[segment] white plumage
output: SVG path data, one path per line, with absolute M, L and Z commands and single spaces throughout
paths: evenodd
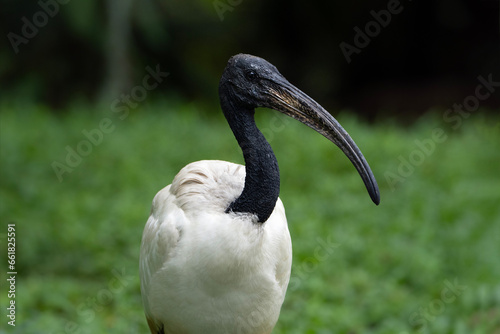
M 245 167 L 224 161 L 200 161 L 189 164 L 178 173 L 171 184 L 158 192 L 153 201 L 151 213 L 143 233 L 140 264 L 142 297 L 148 322 L 154 333 L 176 333 L 270 333 L 278 318 L 290 276 L 292 254 L 291 241 L 283 205 L 279 198 L 272 214 L 265 224 L 256 224 L 256 215 L 241 213 L 225 213 L 226 207 L 242 193 L 245 179 Z
M 285 295 L 290 276 L 292 254 L 291 241 L 283 204 L 279 198 L 280 182 L 278 163 L 271 147 L 255 124 L 254 115 L 256 107 L 273 108 L 306 124 L 340 147 L 359 172 L 373 201 L 378 205 L 380 198 L 377 183 L 365 158 L 350 136 L 334 118 L 316 102 L 286 80 L 273 65 L 261 58 L 240 53 L 229 60 L 219 83 L 219 96 L 223 113 L 243 153 L 246 166 L 220 161 L 201 161 L 189 164 L 180 171 L 171 184 L 159 192 L 154 198 L 151 213 L 143 233 L 140 258 L 141 291 L 147 320 L 152 334 L 269 334 L 276 324 Z

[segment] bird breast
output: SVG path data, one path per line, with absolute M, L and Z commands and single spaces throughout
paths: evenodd
M 243 330 L 243 333 L 269 333 L 277 320 L 289 280 L 291 264 L 291 243 L 282 201 L 278 199 L 274 212 L 264 224 L 256 223 L 257 217 L 251 214 L 225 213 L 226 207 L 242 193 L 246 171 L 244 166 L 221 161 L 199 161 L 188 165 L 179 172 L 170 186 L 163 189 L 155 196 L 150 217 L 146 225 L 141 246 L 141 288 L 147 317 L 164 326 L 167 334 L 169 326 L 174 331 L 190 333 L 219 333 L 223 327 L 227 333 L 242 332 L 242 327 L 251 324 L 252 331 Z

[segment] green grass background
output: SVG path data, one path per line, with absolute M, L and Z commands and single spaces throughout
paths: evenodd
M 271 111 L 258 111 L 258 123 L 272 145 L 280 163 L 282 179 L 281 198 L 285 204 L 293 245 L 292 279 L 275 333 L 500 333 L 500 118 L 476 112 L 454 129 L 443 121 L 443 110 L 436 110 L 410 127 L 400 127 L 388 120 L 369 125 L 352 116 L 347 110 L 336 116 L 361 148 L 371 166 L 380 186 L 381 204 L 377 207 L 371 201 L 357 173 L 346 157 L 331 143 L 301 124 Z M 217 159 L 243 163 L 241 153 L 221 113 L 209 113 L 193 105 L 158 101 L 152 104 L 144 103 L 122 120 L 114 113 L 76 105 L 67 113 L 58 116 L 40 105 L 3 103 L 0 107 L 0 197 L 2 284 L 0 333 L 148 333 L 141 303 L 138 273 L 138 261 L 141 236 L 154 194 L 171 181 L 177 172 L 189 162 L 205 159 Z M 75 149 L 85 137 L 81 131 L 98 128 L 102 118 L 109 118 L 113 128 L 81 163 L 58 180 L 52 166 L 54 161 L 65 163 L 67 145 Z M 6 255 L 7 223 L 15 223 L 17 240 L 16 327 L 7 326 Z M 418 158 L 416 140 L 425 142 L 436 128 L 442 128 L 446 136 L 445 142 L 436 143 L 432 153 L 422 153 L 411 171 L 391 187 L 386 178 L 389 172 L 397 175 L 402 159 Z M 461 286 L 452 295 L 446 284 Z

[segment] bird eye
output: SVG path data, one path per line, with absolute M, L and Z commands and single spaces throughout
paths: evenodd
M 255 81 L 257 78 L 258 77 L 255 71 L 251 70 L 250 70 L 245 73 L 246 78 L 251 81 Z

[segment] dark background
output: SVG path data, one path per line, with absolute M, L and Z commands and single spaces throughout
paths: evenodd
M 400 1 L 397 13 L 390 16 L 390 22 L 371 38 L 367 46 L 352 54 L 350 63 L 346 60 L 340 46 L 342 42 L 355 46 L 355 26 L 364 31 L 367 23 L 375 20 L 370 11 L 379 12 L 398 2 L 360 0 L 351 2 L 280 0 L 271 1 L 257 0 L 152 0 L 148 1 L 118 0 L 55 1 L 1 0 L 0 25 L 3 37 L 0 46 L 0 83 L 2 96 L 29 99 L 47 104 L 60 113 L 72 101 L 108 102 L 114 99 L 120 91 L 126 91 L 143 77 L 145 66 L 159 66 L 171 74 L 171 80 L 153 93 L 214 105 L 218 103 L 217 83 L 227 60 L 231 55 L 242 52 L 258 55 L 274 63 L 288 79 L 331 110 L 346 108 L 354 109 L 370 119 L 392 115 L 404 120 L 413 118 L 433 108 L 449 108 L 474 92 L 478 76 L 499 73 L 499 2 L 494 0 L 474 0 Z M 25 43 L 13 48 L 9 33 L 23 36 L 24 16 L 31 24 L 39 22 L 38 32 Z M 482 107 L 497 108 L 500 104 L 499 93 L 481 103 Z M 41 2 L 56 14 L 51 16 L 37 13 L 44 10 Z
M 365 334 L 401 333 L 500 333 L 500 203 L 499 153 L 500 141 L 499 0 L 402 0 L 398 7 L 394 1 L 170 0 L 0 0 L 0 223 L 0 262 L 7 260 L 7 223 L 16 224 L 17 313 L 16 333 L 79 334 L 148 333 L 142 308 L 138 266 L 142 233 L 154 195 L 171 181 L 181 168 L 191 161 L 214 159 L 243 163 L 242 152 L 222 115 L 217 94 L 218 81 L 229 57 L 242 51 L 264 57 L 278 67 L 285 77 L 332 113 L 360 147 L 376 176 L 381 194 L 381 205 L 374 206 L 353 166 L 336 146 L 301 124 L 275 112 L 256 112 L 256 122 L 275 151 L 280 164 L 281 190 L 293 243 L 292 276 L 275 334 L 333 333 Z M 378 29 L 373 14 L 383 17 L 388 6 L 398 13 L 347 61 L 339 45 L 361 43 L 357 30 Z M 150 67 L 171 74 L 134 107 L 122 102 L 121 94 L 139 93 Z M 475 88 L 486 94 L 477 77 L 492 78 L 495 91 L 479 102 Z M 454 113 L 452 105 L 478 101 L 471 115 Z M 0 306 L 11 300 L 1 283 Z M 449 284 L 461 287 L 450 297 Z M 116 289 L 117 272 L 122 284 Z

